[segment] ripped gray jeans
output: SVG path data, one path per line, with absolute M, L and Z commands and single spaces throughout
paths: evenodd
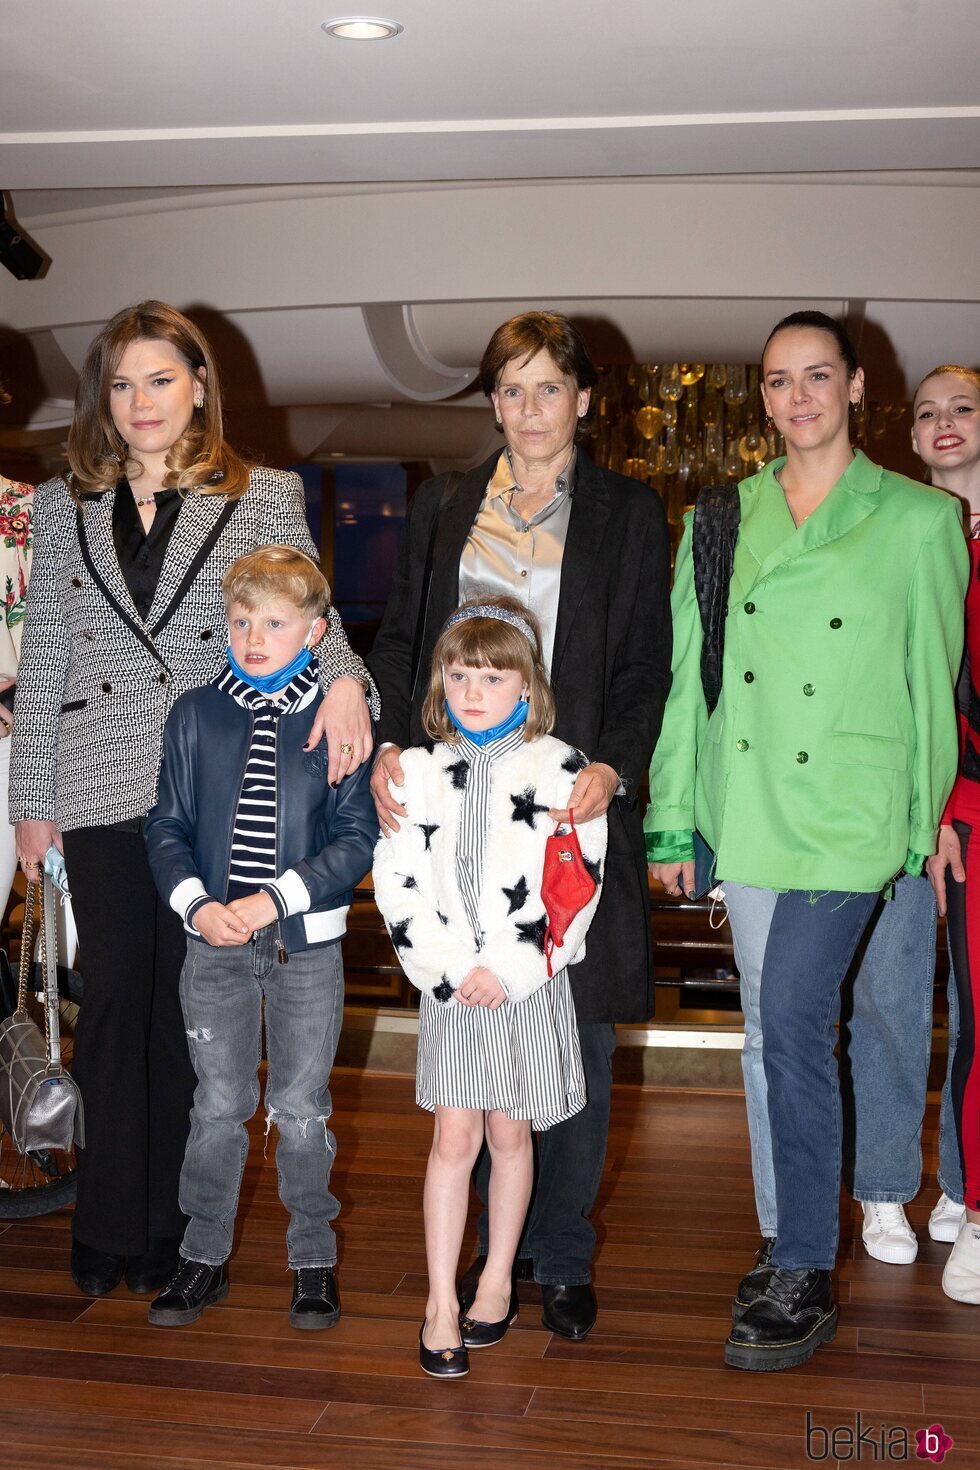
M 190 1219 L 180 1249 L 182 1257 L 216 1266 L 230 1255 L 240 1186 L 250 1141 L 245 1126 L 258 1107 L 264 997 L 268 1069 L 265 1093 L 267 1138 L 275 1125 L 279 1196 L 291 1217 L 286 1236 L 289 1268 L 332 1266 L 336 1261 L 336 1239 L 331 1224 L 341 1208 L 328 1187 L 337 1144 L 327 1124 L 331 1113 L 329 1079 L 343 1018 L 343 967 L 340 942 L 290 954 L 287 964 L 276 963 L 275 924 L 241 947 L 213 947 L 190 939 L 180 982 L 180 995 L 192 1062 L 197 1078 L 187 1147 L 180 1179 L 180 1207 Z

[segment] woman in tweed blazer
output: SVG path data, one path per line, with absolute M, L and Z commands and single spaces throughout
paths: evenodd
M 245 465 L 223 440 L 218 380 L 208 345 L 192 323 L 164 303 L 147 302 L 118 314 L 95 339 L 82 370 L 68 447 L 71 475 L 42 485 L 36 494 L 34 563 L 26 610 L 12 760 L 10 813 L 24 870 L 35 873 L 51 841 L 64 848 L 85 970 L 86 996 L 76 1032 L 74 1068 L 86 1109 L 86 1148 L 79 1150 L 78 1200 L 73 1225 L 72 1273 L 81 1291 L 100 1296 L 125 1276 L 131 1291 L 152 1292 L 170 1280 L 184 1224 L 176 1196 L 194 1084 L 177 991 L 186 942 L 180 919 L 158 901 L 142 842 L 142 819 L 155 801 L 164 722 L 177 696 L 212 679 L 222 665 L 228 634 L 219 583 L 232 560 L 264 543 L 289 543 L 315 557 L 298 475 Z M 370 752 L 369 679 L 331 608 L 328 633 L 318 653 L 328 696 L 310 742 L 327 739 L 334 782 L 358 765 Z

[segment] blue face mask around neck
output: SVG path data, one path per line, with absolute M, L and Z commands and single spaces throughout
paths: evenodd
M 313 656 L 309 648 L 303 647 L 288 664 L 273 672 L 265 675 L 256 675 L 242 668 L 235 659 L 229 646 L 227 650 L 228 661 L 237 678 L 257 691 L 266 694 L 279 692 L 299 673 L 306 669 L 311 662 Z
M 527 700 L 521 699 L 516 704 L 510 715 L 496 726 L 480 731 L 472 731 L 462 725 L 453 713 L 447 700 L 445 704 L 446 713 L 453 727 L 478 747 L 483 747 L 523 725 L 527 719 L 530 705 Z

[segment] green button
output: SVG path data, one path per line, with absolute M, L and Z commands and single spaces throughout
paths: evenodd
M 839 629 L 842 625 L 842 621 L 839 617 L 835 617 L 830 620 L 829 626 L 833 629 Z
M 809 758 L 807 751 L 801 751 L 797 753 L 796 759 L 799 764 L 806 764 Z
M 755 604 L 750 601 L 745 603 L 744 609 L 747 614 L 753 614 L 756 610 Z
M 803 692 L 805 696 L 812 696 L 815 692 L 813 684 L 808 683 L 803 686 Z
M 749 748 L 749 742 L 743 738 L 736 741 L 736 747 L 738 751 L 743 752 Z
M 750 671 L 746 671 L 744 675 L 744 680 L 746 683 L 750 683 L 754 682 L 755 675 Z

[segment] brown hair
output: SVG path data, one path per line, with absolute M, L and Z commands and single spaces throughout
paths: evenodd
M 204 407 L 194 409 L 189 426 L 168 452 L 165 488 L 237 498 L 248 486 L 248 466 L 224 440 L 220 385 L 217 367 L 206 338 L 188 318 L 166 303 L 150 299 L 119 311 L 100 331 L 89 348 L 80 375 L 67 448 L 71 472 L 70 489 L 75 500 L 113 488 L 125 473 L 127 446 L 114 425 L 109 406 L 110 385 L 124 351 L 135 341 L 167 341 L 178 353 L 195 379 L 204 368 Z
M 310 557 L 293 547 L 280 544 L 271 544 L 259 548 L 237 559 L 224 574 L 221 585 L 226 608 L 235 601 L 252 610 L 268 600 L 280 598 L 290 602 L 306 615 L 317 617 L 325 616 L 330 602 L 330 588 L 319 566 Z
M 943 364 L 934 368 L 921 379 L 913 395 L 913 405 L 925 383 L 930 379 L 937 376 L 950 375 L 956 376 L 968 381 L 980 391 L 980 372 L 962 365 L 952 364 Z
M 484 352 L 479 371 L 480 384 L 487 398 L 496 390 L 501 373 L 508 362 L 519 358 L 523 366 L 541 351 L 547 351 L 563 375 L 573 378 L 579 390 L 594 388 L 598 380 L 598 374 L 582 335 L 566 316 L 553 312 L 529 311 L 509 319 L 494 332 Z M 593 425 L 594 417 L 591 404 L 578 422 L 577 437 L 587 434 Z
M 444 665 L 457 663 L 469 667 L 490 668 L 519 672 L 527 685 L 529 709 L 525 730 L 528 741 L 549 732 L 555 723 L 554 700 L 540 656 L 541 634 L 537 619 L 516 599 L 504 596 L 476 598 L 462 604 L 460 610 L 478 606 L 496 607 L 518 615 L 532 630 L 536 641 L 534 647 L 522 631 L 509 623 L 495 618 L 474 616 L 443 629 L 433 651 L 432 672 L 422 711 L 423 728 L 434 740 L 455 742 L 457 733 L 445 710 Z
M 858 358 L 853 344 L 847 332 L 840 322 L 823 312 L 816 310 L 799 310 L 788 315 L 779 321 L 774 327 L 767 338 L 763 348 L 761 361 L 764 361 L 766 352 L 774 338 L 781 332 L 788 329 L 815 329 L 823 332 L 834 340 L 845 367 L 849 379 L 853 379 L 858 369 Z

